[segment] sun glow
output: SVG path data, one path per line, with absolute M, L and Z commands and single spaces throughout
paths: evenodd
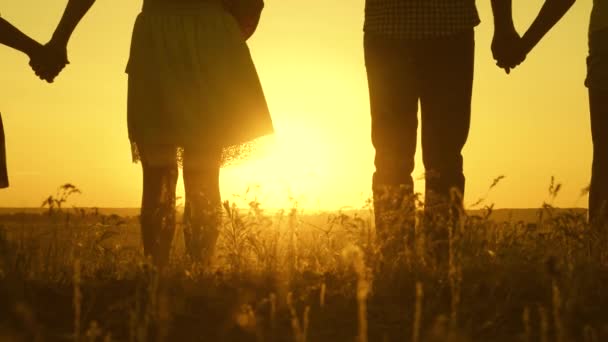
M 226 167 L 222 171 L 222 192 L 226 200 L 242 198 L 249 188 L 249 195 L 257 196 L 265 207 L 280 208 L 287 208 L 296 205 L 300 206 L 313 207 L 326 190 L 327 185 L 324 181 L 330 174 L 332 166 L 331 144 L 322 130 L 309 124 L 304 120 L 293 119 L 285 122 L 275 122 L 276 135 L 260 139 L 256 153 L 251 159 L 238 164 Z
M 265 139 L 257 156 L 221 170 L 221 189 L 224 200 L 241 199 L 249 188 L 248 198 L 257 197 L 264 208 L 289 208 L 296 202 L 300 208 L 325 210 L 346 206 L 361 207 L 370 196 L 374 151 L 371 145 L 369 103 L 363 52 L 363 0 L 313 0 L 296 2 L 268 0 L 259 29 L 249 43 L 275 125 L 276 135 Z M 139 207 L 141 198 L 141 166 L 131 163 L 125 116 L 127 78 L 124 72 L 134 20 L 141 7 L 141 1 L 98 2 L 77 29 L 69 47 L 71 63 L 52 86 L 40 82 L 30 71 L 24 56 L 7 48 L 0 49 L 3 82 L 0 86 L 0 104 L 5 126 L 11 187 L 0 192 L 0 207 L 35 207 L 60 184 L 73 183 L 84 192 L 74 199 L 73 205 L 91 207 Z M 579 2 L 522 65 L 507 76 L 496 67 L 489 50 L 493 27 L 489 2 L 477 1 L 482 23 L 476 30 L 476 71 L 470 136 L 464 151 L 467 204 L 476 201 L 499 174 L 507 178 L 491 192 L 489 200 L 499 207 L 538 207 L 546 198 L 546 189 L 551 175 L 565 185 L 556 204 L 567 207 L 586 205 L 579 191 L 589 183 L 591 144 L 586 90 L 584 86 L 587 33 L 591 1 Z M 2 16 L 39 41 L 47 41 L 65 6 L 66 0 L 47 0 L 42 7 L 34 0 L 3 2 Z M 520 30 L 527 26 L 544 1 L 534 0 L 516 7 L 514 20 Z M 424 173 L 419 145 L 413 176 L 417 179 Z M 423 191 L 423 181 L 417 180 L 416 191 Z M 183 185 L 180 181 L 179 195 L 183 197 Z

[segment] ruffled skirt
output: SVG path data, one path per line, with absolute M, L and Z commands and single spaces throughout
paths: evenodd
M 145 145 L 147 151 L 155 151 L 150 146 L 164 146 L 163 151 L 172 150 L 165 147 L 175 147 L 179 150 L 204 151 L 223 149 L 223 163 L 245 158 L 252 145 L 252 141 L 273 132 L 272 121 L 259 79 L 247 45 L 235 20 L 219 3 L 203 2 L 197 4 L 176 6 L 144 11 L 138 16 L 134 28 L 127 72 L 129 76 L 128 91 L 128 129 L 134 161 L 140 160 L 140 147 Z

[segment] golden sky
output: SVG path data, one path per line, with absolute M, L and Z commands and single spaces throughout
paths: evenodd
M 326 209 L 348 206 L 361 207 L 370 196 L 374 152 L 371 145 L 367 84 L 363 59 L 362 33 L 364 0 L 267 0 L 258 33 L 249 41 L 277 130 L 276 144 L 268 147 L 265 154 L 239 165 L 223 169 L 221 179 L 223 199 L 233 200 L 251 187 L 265 207 L 288 207 L 292 196 L 303 208 Z M 141 197 L 141 172 L 139 164 L 131 164 L 126 122 L 126 77 L 124 73 L 133 22 L 141 6 L 141 1 L 99 0 L 77 29 L 69 46 L 71 63 L 52 86 L 39 81 L 30 70 L 25 56 L 0 46 L 0 107 L 5 125 L 11 189 L 0 191 L 0 207 L 36 207 L 62 183 L 72 182 L 82 189 L 83 194 L 74 199 L 74 205 L 106 207 L 137 207 Z M 508 76 L 494 65 L 489 48 L 493 27 L 490 0 L 477 0 L 482 23 L 476 30 L 476 71 L 471 132 L 464 154 L 467 180 L 466 202 L 471 203 L 483 196 L 494 178 L 500 175 L 507 176 L 487 199 L 500 207 L 538 207 L 548 197 L 547 190 L 551 175 L 564 185 L 556 205 L 585 207 L 587 198 L 580 195 L 590 178 L 591 144 L 587 96 L 584 84 L 588 21 L 592 0 L 579 0 L 567 15 L 518 69 Z M 21 0 L 2 2 L 1 15 L 40 42 L 48 40 L 66 4 L 66 0 Z M 522 34 L 542 4 L 542 0 L 516 0 L 513 5 L 516 25 Z M 423 176 L 421 154 L 418 150 L 415 178 Z M 416 191 L 422 191 L 424 182 L 418 179 Z

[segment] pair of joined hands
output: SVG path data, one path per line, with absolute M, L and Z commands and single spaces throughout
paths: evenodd
M 525 60 L 527 55 L 530 51 L 529 45 L 526 40 L 519 35 L 517 31 L 514 29 L 508 29 L 503 31 L 495 32 L 491 47 L 492 53 L 498 67 L 503 68 L 508 75 L 512 69 L 513 69 L 519 65 Z
M 49 83 L 52 83 L 57 75 L 62 71 L 69 62 L 67 56 L 67 49 L 65 44 L 57 43 L 52 40 L 45 45 L 41 45 L 29 54 L 30 60 L 29 64 L 37 76 L 42 80 L 44 80 Z
M 507 74 L 513 69 L 522 63 L 525 59 L 530 50 L 524 38 L 519 35 L 515 29 L 509 29 L 495 33 L 491 46 L 493 57 L 497 61 L 497 66 L 505 70 Z M 41 45 L 29 54 L 30 60 L 29 64 L 37 76 L 42 80 L 52 83 L 57 76 L 65 67 L 69 62 L 67 56 L 67 49 L 66 44 L 61 44 L 52 40 L 45 45 Z

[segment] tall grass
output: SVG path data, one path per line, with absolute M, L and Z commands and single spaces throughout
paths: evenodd
M 0 337 L 9 336 L 11 340 L 136 341 L 355 341 L 600 341 L 608 339 L 608 295 L 604 290 L 608 284 L 607 237 L 600 231 L 590 231 L 583 213 L 555 209 L 551 202 L 558 194 L 560 185 L 551 183 L 549 201 L 540 207 L 535 225 L 492 221 L 492 205 L 477 213 L 461 212 L 461 220 L 450 224 L 447 267 L 439 267 L 418 213 L 412 246 L 405 245 L 387 273 L 377 272 L 379 254 L 369 202 L 357 210 L 309 214 L 295 205 L 284 211 L 268 211 L 254 198 L 246 209 L 225 202 L 223 221 L 215 265 L 204 268 L 189 261 L 178 238 L 168 271 L 160 275 L 141 255 L 137 219 L 101 215 L 97 210 L 67 208 L 69 196 L 55 195 L 45 215 L 8 215 L 0 219 Z

